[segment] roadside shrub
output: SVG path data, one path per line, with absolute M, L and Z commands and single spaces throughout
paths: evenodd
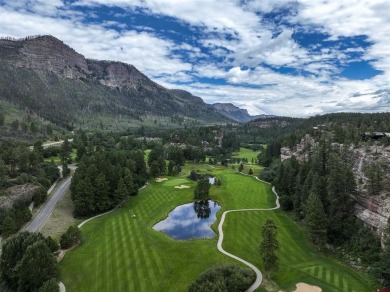
M 47 192 L 45 188 L 41 187 L 35 191 L 33 196 L 33 200 L 36 205 L 39 205 L 45 201 L 47 197 Z

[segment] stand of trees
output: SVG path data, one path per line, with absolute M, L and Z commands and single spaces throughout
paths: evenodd
M 144 160 L 144 155 L 141 150 L 129 151 L 114 150 L 106 151 L 102 150 L 95 152 L 90 156 L 84 155 L 75 173 L 70 187 L 73 201 L 75 205 L 75 215 L 81 217 L 88 216 L 104 212 L 111 209 L 119 204 L 129 195 L 136 195 L 139 187 L 145 184 L 148 177 Z
M 0 206 L 0 233 L 4 238 L 18 231 L 23 224 L 31 219 L 31 214 L 28 208 L 29 204 L 33 201 L 36 207 L 45 201 L 47 196 L 47 191 L 52 183 L 54 183 L 60 176 L 57 166 L 53 163 L 49 163 L 43 162 L 43 148 L 41 142 L 36 142 L 32 150 L 26 145 L 22 143 L 8 141 L 6 142 L 0 142 L 0 175 L 0 195 L 8 195 L 10 192 L 9 188 L 14 186 L 23 185 L 27 185 L 33 192 L 35 184 L 37 187 L 31 196 L 23 196 L 18 199 L 13 200 L 9 203 Z
M 39 233 L 22 232 L 11 237 L 3 244 L 0 265 L 1 279 L 10 291 L 45 291 L 49 287 L 57 287 L 58 292 L 58 284 L 60 277 L 60 268 L 50 248 L 50 243 L 51 239 L 46 239 Z
M 226 266 L 218 266 L 205 271 L 189 286 L 188 291 L 191 292 L 202 292 L 217 291 L 221 292 L 240 291 L 247 291 L 247 290 L 255 280 L 255 273 L 251 269 L 247 268 L 243 268 L 239 266 L 235 265 L 228 265 Z

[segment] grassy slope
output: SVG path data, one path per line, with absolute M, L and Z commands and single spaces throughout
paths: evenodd
M 83 228 L 84 243 L 66 256 L 61 264 L 63 271 L 63 281 L 69 291 L 186 291 L 188 284 L 192 281 L 204 270 L 218 263 L 235 262 L 221 254 L 216 249 L 216 238 L 207 240 L 176 241 L 152 229 L 153 224 L 164 218 L 168 212 L 176 206 L 191 200 L 194 182 L 184 182 L 183 178 L 171 179 L 162 183 L 152 183 L 136 197 L 132 197 L 123 208 L 111 214 L 88 223 Z M 260 229 L 267 217 L 273 217 L 279 227 L 279 239 L 281 243 L 279 272 L 275 273 L 274 278 L 281 288 L 292 290 L 296 284 L 301 281 L 321 286 L 324 291 L 372 291 L 364 280 L 353 271 L 318 253 L 308 242 L 302 230 L 283 213 L 279 211 L 251 211 L 253 212 L 232 213 L 227 216 L 224 227 L 225 235 L 224 249 L 253 263 L 262 268 L 262 264 L 258 252 L 258 247 L 260 240 Z M 274 206 L 275 197 L 271 192 L 270 187 L 257 181 L 253 178 L 241 175 L 230 170 L 213 169 L 208 166 L 196 166 L 188 165 L 183 169 L 184 175 L 194 168 L 216 174 L 222 181 L 222 189 L 212 188 L 212 197 L 222 204 L 222 210 L 245 208 L 268 208 Z M 182 184 L 192 185 L 191 189 L 176 190 L 171 186 Z M 137 214 L 137 219 L 131 219 L 131 214 Z M 217 222 L 212 226 L 216 230 Z M 223 212 L 218 212 L 219 218 Z

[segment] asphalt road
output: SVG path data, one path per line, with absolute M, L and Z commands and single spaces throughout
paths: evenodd
M 54 210 L 56 205 L 61 198 L 62 198 L 69 187 L 71 182 L 71 176 L 69 176 L 69 177 L 65 179 L 52 195 L 49 199 L 41 208 L 33 220 L 26 226 L 24 230 L 27 231 L 32 232 L 36 232 L 40 230 Z

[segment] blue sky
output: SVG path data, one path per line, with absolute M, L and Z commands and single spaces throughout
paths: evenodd
M 340 111 L 367 112 L 390 111 L 390 0 L 342 0 L 338 1 L 312 0 L 93 0 L 47 0 L 0 1 L 0 35 L 18 37 L 40 34 L 52 34 L 88 58 L 123 61 L 134 65 L 153 80 L 168 88 L 184 89 L 203 98 L 207 103 L 229 102 L 246 109 L 252 114 L 272 114 L 294 116 L 306 116 Z

